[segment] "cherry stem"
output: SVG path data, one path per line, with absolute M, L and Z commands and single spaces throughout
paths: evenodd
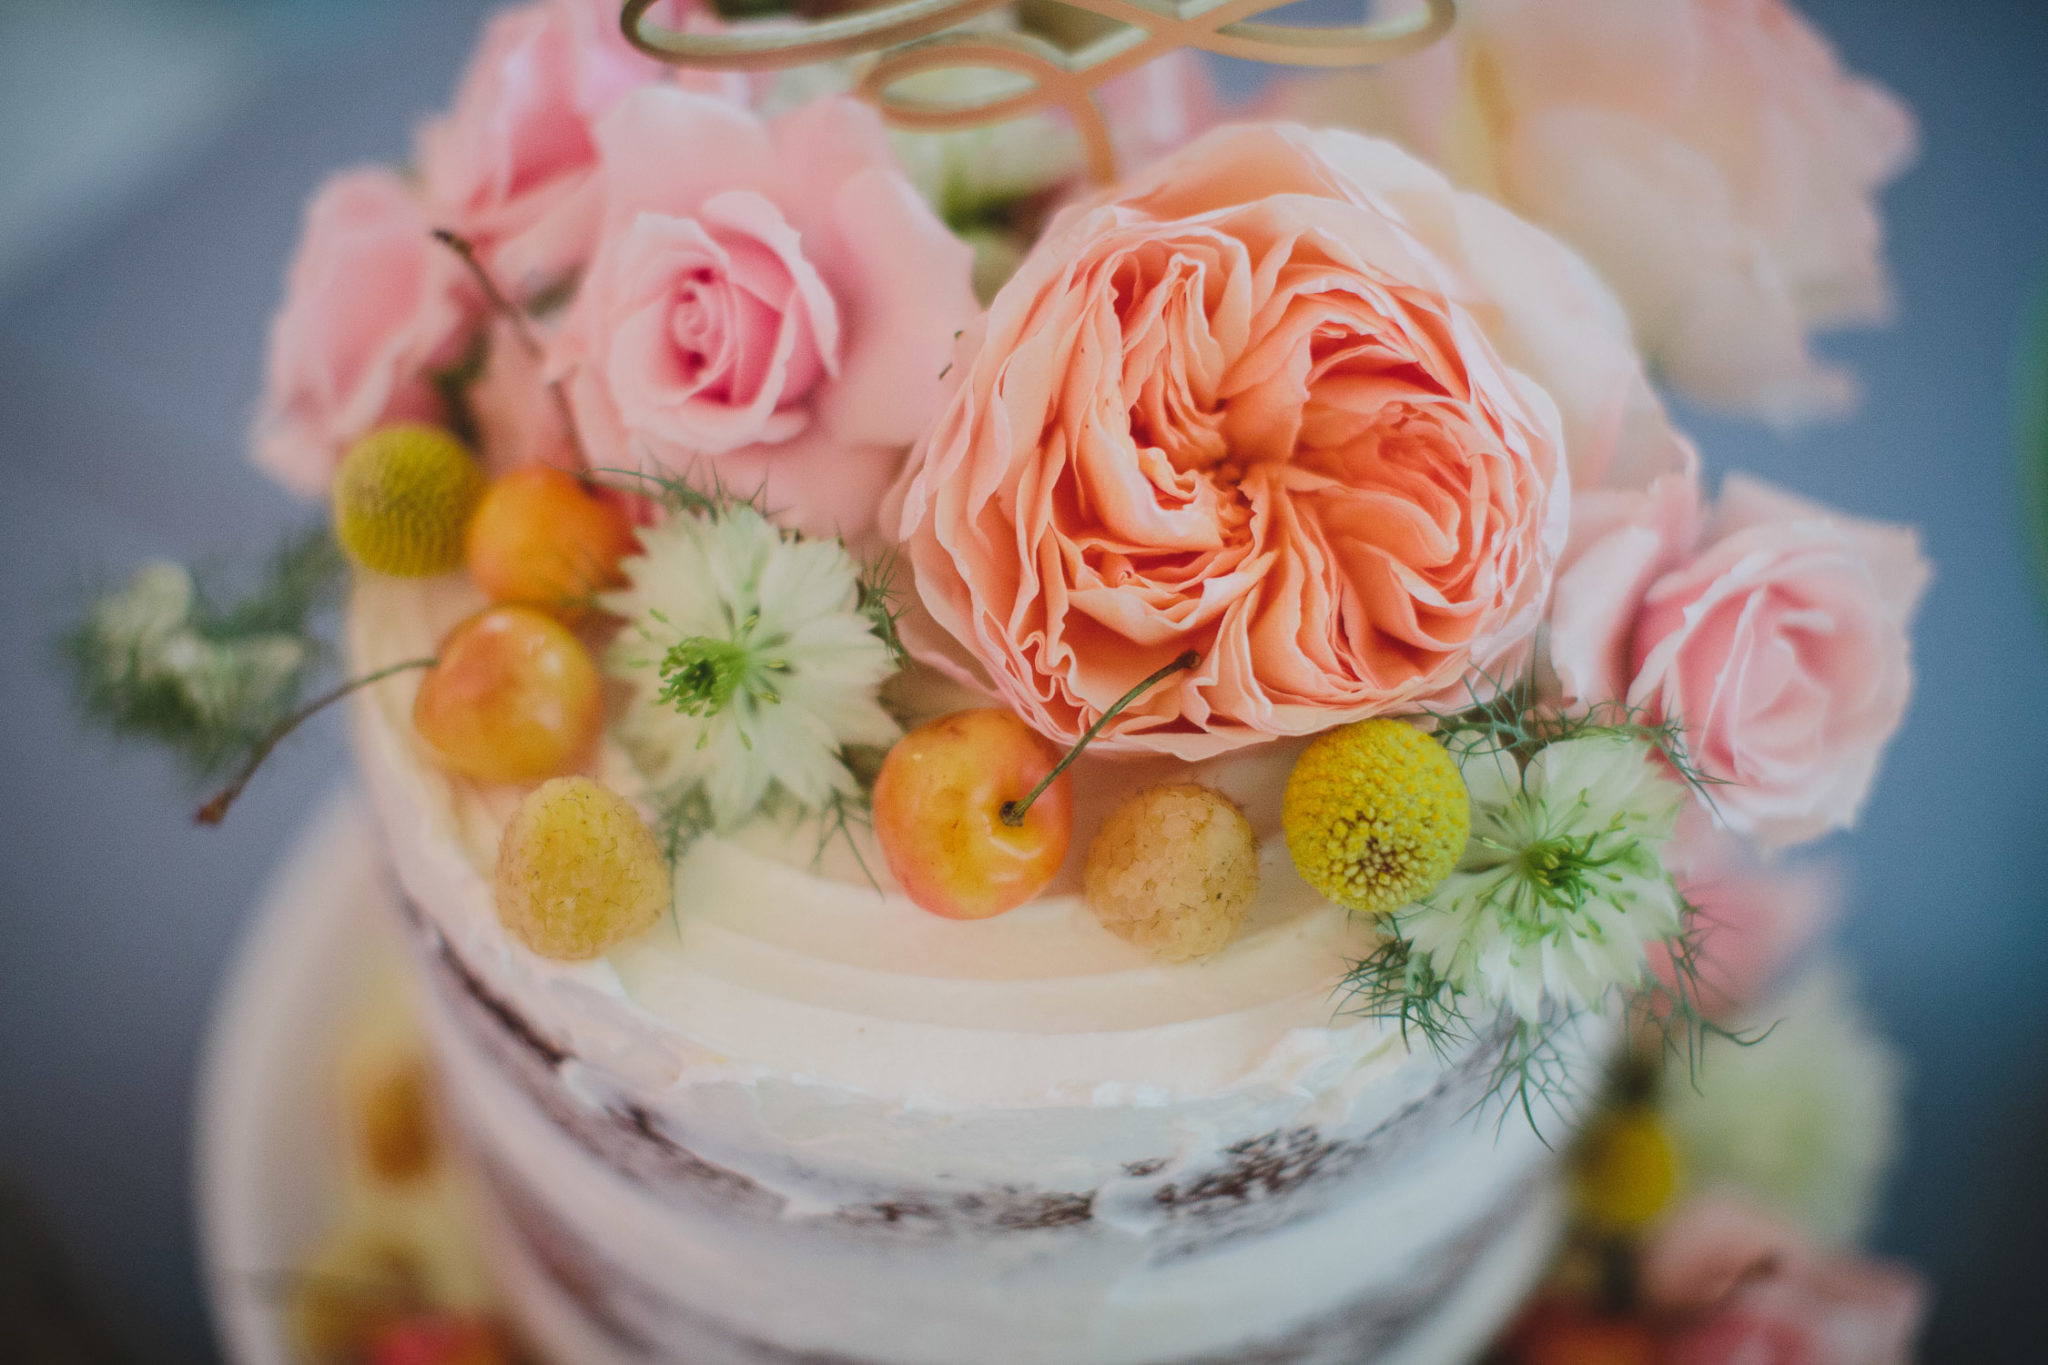
M 433 238 L 457 256 L 477 282 L 492 310 L 509 321 L 521 345 L 536 362 L 544 360 L 544 349 L 525 312 L 504 293 L 477 255 L 474 244 L 467 238 L 449 229 L 433 228 Z M 559 381 L 550 380 L 545 383 L 571 446 L 575 449 L 580 463 L 587 465 L 566 395 Z
M 1004 825 L 1014 828 L 1022 827 L 1031 805 L 1081 754 L 1105 726 L 1131 704 L 1159 683 L 1174 674 L 1198 666 L 1201 656 L 1197 651 L 1189 650 L 1184 652 L 1167 665 L 1141 681 L 1105 711 L 1081 736 L 1061 759 L 1022 800 L 1005 802 L 999 811 L 999 818 Z
M 319 711 L 364 687 L 403 671 L 433 667 L 439 660 L 430 657 L 401 662 L 343 682 L 307 703 L 287 716 L 257 743 L 244 765 L 232 780 L 194 813 L 195 823 L 212 826 L 222 823 L 228 810 L 276 746 L 300 725 Z

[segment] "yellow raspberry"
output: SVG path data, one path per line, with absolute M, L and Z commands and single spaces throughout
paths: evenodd
M 1590 1224 L 1605 1232 L 1625 1232 L 1643 1227 L 1658 1217 L 1670 1204 L 1679 1187 L 1679 1161 L 1675 1145 L 1656 1113 L 1644 1106 L 1632 1106 L 1604 1116 L 1591 1127 L 1582 1140 L 1574 1165 L 1574 1187 L 1580 1214 Z
M 356 562 L 373 571 L 402 577 L 420 577 L 449 572 L 464 563 L 466 529 L 485 488 L 485 477 L 465 447 L 448 431 L 421 424 L 399 424 L 378 429 L 355 444 L 342 461 L 332 490 L 336 537 Z
M 1407 724 L 1387 718 L 1348 724 L 1317 737 L 1298 759 L 1284 792 L 1282 816 L 1288 847 L 1300 876 L 1329 899 L 1360 913 L 1385 914 L 1400 909 L 1433 889 L 1454 869 L 1466 845 L 1470 823 L 1470 799 L 1456 764 L 1440 743 Z
M 1111 932 L 1172 962 L 1186 961 L 1218 951 L 1238 932 L 1257 890 L 1259 877 L 1257 840 L 1239 807 L 1217 791 L 1196 785 L 1164 785 L 1145 788 L 1123 801 L 1102 825 L 1091 846 L 1084 873 L 1085 897 L 1099 921 Z
M 555 960 L 591 959 L 652 925 L 671 904 L 671 871 L 652 835 L 631 804 L 614 791 L 588 778 L 573 776 L 546 781 L 523 799 L 501 837 L 495 876 L 496 907 L 507 930 L 536 953 Z
M 415 1251 L 391 1230 L 356 1220 L 332 1231 L 290 1279 L 285 1315 L 288 1333 L 297 1349 L 292 1359 L 331 1361 L 367 1359 L 373 1338 L 389 1316 L 389 1305 L 406 1303 L 419 1297 L 423 1268 Z
M 432 1110 L 431 1086 L 424 1060 L 414 1052 L 407 1051 L 371 1058 L 359 1063 L 349 1082 L 350 1115 L 357 1149 L 367 1172 L 377 1180 L 395 1185 L 410 1182 L 433 1170 L 439 1155 Z

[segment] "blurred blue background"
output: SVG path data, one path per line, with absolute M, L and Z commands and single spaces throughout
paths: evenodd
M 264 334 L 305 195 L 322 173 L 356 159 L 402 156 L 413 121 L 445 100 L 486 5 L 480 0 L 0 0 L 0 603 L 0 1183 L 27 1191 L 82 1274 L 89 1297 L 137 1361 L 199 1361 L 213 1357 L 195 1266 L 189 1173 L 193 1070 L 211 997 L 270 862 L 345 767 L 343 737 L 331 719 L 297 739 L 220 832 L 192 830 L 187 786 L 155 755 L 80 735 L 49 659 L 49 634 L 86 585 L 145 556 L 228 557 L 262 550 L 307 515 L 245 466 L 242 435 L 260 383 Z M 2013 393 L 2021 324 L 2048 260 L 2048 6 L 2029 0 L 1806 0 L 1849 64 L 1903 93 L 1922 119 L 1923 158 L 1887 198 L 1900 305 L 1897 326 L 1826 343 L 1864 376 L 1869 397 L 1856 419 L 1787 437 L 1682 410 L 1714 473 L 1741 467 L 1867 515 L 1919 522 L 1938 573 L 1918 629 L 1920 692 L 1860 830 L 1833 846 L 1855 869 L 1854 909 L 1842 935 L 1875 1014 L 1913 1063 L 1907 1142 L 1878 1244 L 1931 1272 L 1940 1297 L 1926 1358 L 1941 1363 L 2048 1359 L 2035 1295 L 2048 1271 L 2048 880 L 2033 859 L 2048 843 L 2048 634 L 2014 481 Z

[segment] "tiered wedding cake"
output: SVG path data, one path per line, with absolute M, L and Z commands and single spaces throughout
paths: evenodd
M 292 487 L 326 498 L 353 573 L 345 638 L 360 755 L 404 898 L 451 1105 L 498 1233 L 492 1249 L 522 1330 L 552 1359 L 721 1365 L 1343 1365 L 1468 1359 L 1533 1282 L 1563 1223 L 1561 1147 L 1624 1042 L 1698 1031 L 1780 948 L 1733 942 L 1694 903 L 1750 855 L 1850 824 L 1908 697 L 1910 617 L 1927 572 L 1911 535 L 1733 476 L 1713 496 L 1649 382 L 1637 336 L 1681 383 L 1782 417 L 1841 397 L 1803 333 L 1882 299 L 1870 194 L 1900 163 L 1909 125 L 1777 6 L 1626 5 L 1638 25 L 1543 21 L 1567 0 L 1473 0 L 1454 41 L 1386 74 L 1279 86 L 1267 105 L 1378 123 L 1440 164 L 1365 134 L 1259 119 L 1225 125 L 1195 58 L 1134 59 L 1179 41 L 1336 65 L 1423 46 L 1453 8 L 1302 40 L 1186 12 L 1151 42 L 1041 5 L 860 64 L 844 52 L 930 33 L 938 5 L 745 27 L 681 0 L 608 0 L 533 0 L 493 18 L 451 110 L 421 129 L 411 175 L 373 166 L 338 175 L 315 196 L 274 332 L 258 459 Z M 228 612 L 164 566 L 98 607 L 77 638 L 96 707 L 216 764 L 296 722 L 323 539 L 285 559 L 265 596 Z M 1640 1123 L 1609 1143 L 1605 1236 L 1631 1237 L 1674 1188 L 1667 1142 Z M 973 111 L 1019 111 L 987 66 L 1025 71 L 1069 108 L 983 126 Z M 970 126 L 893 135 L 852 87 L 916 121 Z M 787 62 L 791 49 L 836 60 L 782 76 L 718 74 Z

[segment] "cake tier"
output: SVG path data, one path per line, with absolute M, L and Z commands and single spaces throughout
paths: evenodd
M 1397 1029 L 1341 1015 L 1343 964 L 1369 947 L 1370 933 L 1296 879 L 1277 833 L 1277 793 L 1292 754 L 1275 751 L 1208 765 L 1085 762 L 1077 771 L 1077 851 L 1121 794 L 1167 775 L 1209 782 L 1239 798 L 1264 841 L 1262 889 L 1245 934 L 1203 963 L 1165 965 L 1101 930 L 1068 883 L 998 920 L 964 924 L 929 916 L 899 896 L 863 838 L 770 824 L 699 842 L 676 870 L 677 915 L 593 964 L 537 959 L 499 929 L 488 880 L 499 829 L 519 794 L 449 779 L 418 756 L 408 720 L 413 678 L 400 676 L 363 693 L 357 733 L 372 793 L 411 911 L 418 956 L 433 986 L 429 1030 L 449 1074 L 451 1098 L 505 1231 L 499 1254 L 539 1341 L 565 1361 L 996 1363 L 1000 1362 L 1361 1361 L 1451 1338 L 1488 1326 L 1518 1298 L 1556 1224 L 1554 1162 L 1520 1117 L 1476 1112 L 1496 1056 L 1491 1045 L 1448 1060 L 1408 1049 Z M 477 605 L 464 583 L 364 584 L 351 610 L 351 646 L 360 669 L 430 653 L 445 627 Z M 599 775 L 630 793 L 636 784 L 619 755 L 602 755 Z

